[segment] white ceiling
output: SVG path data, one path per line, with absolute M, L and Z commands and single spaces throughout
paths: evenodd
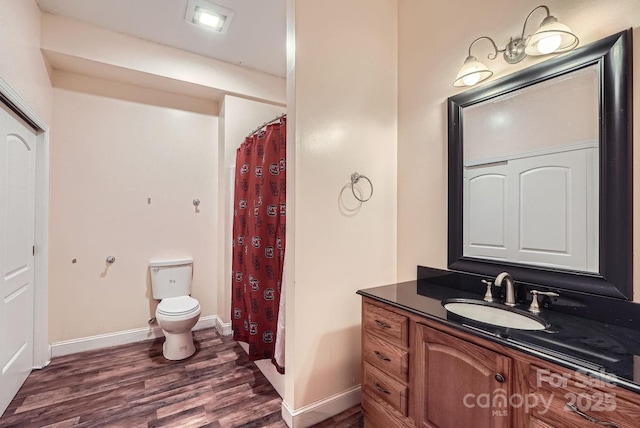
M 285 78 L 286 70 L 286 0 L 213 0 L 212 2 L 232 10 L 236 13 L 225 35 L 216 34 L 187 23 L 185 17 L 188 0 L 37 0 L 40 8 L 43 12 L 66 17 L 91 24 L 106 29 L 134 36 L 146 40 L 191 52 Z

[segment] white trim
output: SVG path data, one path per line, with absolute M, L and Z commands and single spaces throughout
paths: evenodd
M 283 419 L 289 428 L 301 428 L 310 426 L 325 420 L 361 403 L 361 387 L 358 386 L 302 407 L 294 411 L 287 402 L 283 399 L 281 413 Z
M 285 379 L 284 374 L 279 373 L 274 365 L 270 359 L 262 359 L 254 361 L 254 362 L 258 368 L 276 391 L 280 397 L 284 397 Z M 249 344 L 245 342 L 240 341 L 237 342 L 248 355 L 249 351 Z
M 218 316 L 216 314 L 215 327 L 221 336 L 230 336 L 232 333 L 232 325 L 229 321 L 229 323 L 224 323 L 222 319 Z
M 45 120 L 4 80 L 0 76 L 0 94 L 13 104 L 11 107 L 17 108 L 33 122 L 42 132 L 49 132 L 49 127 Z
M 0 76 L 0 95 L 10 108 L 18 111 L 38 127 L 36 140 L 35 187 L 35 223 L 34 244 L 36 248 L 34 263 L 34 308 L 33 331 L 33 368 L 45 367 L 49 363 L 51 356 L 51 350 L 48 339 L 48 267 L 49 243 L 48 239 L 49 215 L 49 126 L 43 118 Z
M 163 334 L 159 326 L 156 325 L 152 327 L 133 329 L 93 336 L 52 343 L 51 348 L 51 357 L 53 358 L 76 353 L 119 345 L 133 343 L 156 338 L 162 338 Z M 216 326 L 216 321 L 217 315 L 201 317 L 192 330 L 195 331 Z
M 36 136 L 36 169 L 35 218 L 35 226 L 34 243 L 35 247 L 34 270 L 34 324 L 33 347 L 33 366 L 41 368 L 49 364 L 51 357 L 51 348 L 48 335 L 49 295 L 48 285 L 49 239 L 49 131 L 45 132 Z

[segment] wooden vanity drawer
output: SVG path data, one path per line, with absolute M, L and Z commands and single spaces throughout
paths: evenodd
M 362 395 L 362 407 L 364 419 L 364 428 L 416 428 L 412 420 L 408 417 L 402 415 L 385 401 L 374 395 L 369 394 L 365 389 Z
M 368 303 L 364 303 L 364 315 L 363 326 L 366 331 L 375 334 L 393 341 L 402 346 L 408 346 L 408 329 L 409 321 L 408 317 L 390 311 Z
M 555 371 L 530 365 L 528 380 L 529 385 L 530 403 L 536 403 L 527 411 L 533 420 L 540 420 L 553 427 L 574 428 L 603 427 L 596 421 L 607 422 L 619 428 L 636 428 L 640 419 L 640 405 L 624 398 L 626 391 L 616 386 L 597 379 L 591 378 L 584 373 L 568 371 Z M 574 410 L 569 409 L 568 405 L 572 405 Z
M 369 333 L 365 333 L 363 341 L 363 354 L 364 360 L 388 374 L 406 382 L 408 379 L 408 350 L 393 345 L 387 341 L 380 338 Z
M 365 362 L 364 367 L 363 387 L 365 391 L 382 399 L 391 405 L 395 409 L 405 416 L 407 415 L 407 408 L 408 390 L 407 385 L 387 375 L 370 364 Z

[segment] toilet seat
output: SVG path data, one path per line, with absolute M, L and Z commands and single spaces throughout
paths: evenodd
M 177 316 L 183 316 L 196 313 L 200 311 L 200 306 L 198 300 L 188 296 L 180 296 L 178 297 L 172 297 L 161 300 L 157 307 L 157 314 L 170 317 Z

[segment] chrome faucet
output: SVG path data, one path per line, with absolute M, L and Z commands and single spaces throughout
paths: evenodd
M 506 282 L 505 304 L 512 307 L 516 305 L 514 287 L 515 289 L 515 283 L 513 279 L 510 274 L 506 272 L 501 272 L 503 273 L 498 274 L 494 282 L 495 286 L 501 287 L 503 282 Z

